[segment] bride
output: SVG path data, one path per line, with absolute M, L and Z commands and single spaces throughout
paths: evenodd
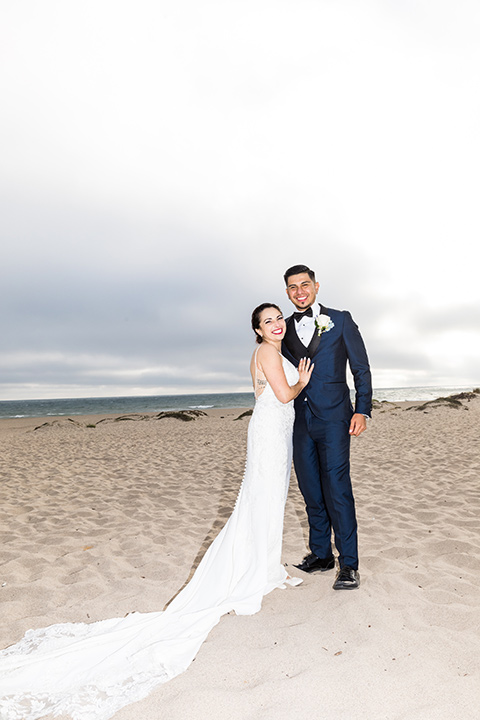
M 259 346 L 252 356 L 251 371 L 256 401 L 248 432 L 246 469 L 234 510 L 227 523 L 208 549 L 191 580 L 163 612 L 139 613 L 89 624 L 65 623 L 28 631 L 21 641 L 0 653 L 0 719 L 5 720 L 35 720 L 48 714 L 69 716 L 75 720 L 107 720 L 125 705 L 144 698 L 153 688 L 186 670 L 210 631 L 224 614 L 233 610 L 238 614 L 254 614 L 260 609 L 263 596 L 275 588 L 299 584 L 299 579 L 289 578 L 281 560 L 283 519 L 292 459 L 293 400 L 309 382 L 313 367 L 308 360 L 301 360 L 298 370 L 281 356 L 280 350 L 286 327 L 280 308 L 273 303 L 263 303 L 252 312 L 252 325 Z

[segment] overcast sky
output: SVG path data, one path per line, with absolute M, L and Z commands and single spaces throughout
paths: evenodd
M 1 320 L 0 395 L 1 399 L 249 391 L 248 363 L 255 342 L 249 325 L 251 310 L 262 301 L 276 302 L 291 314 L 281 275 L 288 266 L 302 262 L 315 269 L 320 285 L 319 299 L 327 306 L 350 310 L 365 339 L 377 388 L 416 385 L 480 386 L 480 127 L 480 6 L 477 0 L 231 0 L 17 0 L 2 7 L 0 148 Z

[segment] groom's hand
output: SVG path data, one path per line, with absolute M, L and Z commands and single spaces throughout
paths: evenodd
M 350 425 L 349 433 L 354 436 L 358 436 L 367 429 L 367 424 L 365 416 L 359 413 L 355 413 L 352 417 Z

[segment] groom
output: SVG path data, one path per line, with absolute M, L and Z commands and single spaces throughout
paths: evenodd
M 315 273 L 303 264 L 288 268 L 284 276 L 287 294 L 296 311 L 287 320 L 287 328 L 282 347 L 284 356 L 297 366 L 302 356 L 311 358 L 315 366 L 308 385 L 295 401 L 295 420 L 293 438 L 293 459 L 299 486 L 305 501 L 310 529 L 309 543 L 311 552 L 297 567 L 306 572 L 333 570 L 335 563 L 331 542 L 332 527 L 339 556 L 339 569 L 333 589 L 351 589 L 359 586 L 356 514 L 350 475 L 350 437 L 360 435 L 366 428 L 366 417 L 370 416 L 372 399 L 371 376 L 367 354 L 361 335 L 349 312 L 326 308 L 316 300 L 319 284 L 315 279 Z M 356 393 L 355 409 L 353 409 L 346 380 L 347 360 L 353 375 Z

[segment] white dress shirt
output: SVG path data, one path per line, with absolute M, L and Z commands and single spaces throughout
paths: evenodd
M 315 329 L 315 317 L 322 313 L 320 303 L 316 302 L 311 305 L 313 316 L 306 316 L 297 321 L 294 319 L 295 327 L 298 337 L 305 347 L 308 347 L 314 335 Z

